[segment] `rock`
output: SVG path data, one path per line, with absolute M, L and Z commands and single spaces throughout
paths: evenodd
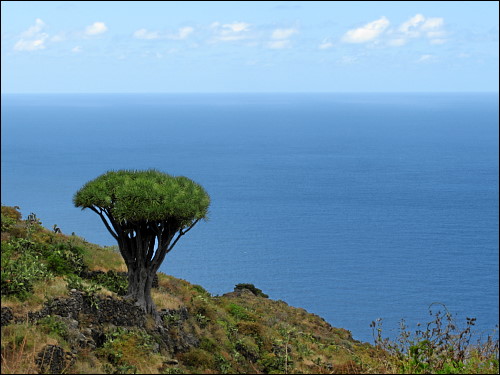
M 44 374 L 61 374 L 64 370 L 64 372 L 73 364 L 75 360 L 75 356 L 70 352 L 65 352 L 62 347 L 55 345 L 47 345 L 39 352 L 35 361 L 39 369 L 39 373 Z
M 8 325 L 14 318 L 14 316 L 11 309 L 8 307 L 2 307 L 1 310 L 1 325 L 2 327 Z
M 178 365 L 179 362 L 177 360 L 173 359 L 167 359 L 169 360 L 165 360 L 163 363 L 163 364 L 168 365 Z

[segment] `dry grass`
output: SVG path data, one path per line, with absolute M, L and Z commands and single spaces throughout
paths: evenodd
M 122 257 L 115 247 L 101 247 L 97 245 L 86 243 L 85 245 L 88 249 L 83 256 L 85 264 L 92 270 L 99 270 L 105 272 L 112 270 L 119 272 L 126 272 L 127 268 L 125 263 Z
M 2 306 L 9 307 L 12 309 L 13 313 L 19 316 L 26 316 L 28 312 L 33 311 L 40 310 L 46 301 L 53 298 L 66 296 L 68 295 L 67 284 L 65 280 L 61 277 L 53 277 L 55 278 L 34 284 L 33 295 L 25 301 L 21 303 L 19 301 L 16 297 L 2 296 Z
M 158 290 L 152 289 L 151 294 L 153 300 L 158 310 L 165 309 L 179 309 L 183 304 L 181 300 L 177 297 Z
M 26 322 L 26 323 L 10 325 L 2 328 L 2 349 L 1 353 L 2 365 L 2 374 L 35 374 L 39 372 L 35 363 L 37 356 L 44 346 L 49 344 L 56 345 L 58 344 L 57 340 L 45 334 L 32 325 Z

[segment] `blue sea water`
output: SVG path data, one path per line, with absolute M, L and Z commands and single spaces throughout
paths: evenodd
M 95 214 L 72 206 L 72 196 L 84 183 L 111 169 L 140 169 L 155 168 L 174 175 L 184 175 L 203 185 L 212 197 L 209 221 L 200 223 L 180 241 L 161 266 L 161 271 L 201 285 L 215 295 L 231 291 L 236 283 L 252 283 L 272 297 L 322 316 L 332 325 L 351 330 L 355 339 L 372 342 L 371 321 L 382 317 L 385 335 L 396 335 L 400 318 L 411 324 L 429 322 L 428 305 L 440 301 L 465 325 L 465 317 L 477 317 L 477 333 L 489 334 L 499 320 L 499 243 L 498 94 L 420 94 L 230 94 L 2 95 L 1 203 L 20 206 L 24 216 L 34 211 L 48 229 L 55 223 L 67 234 L 74 232 L 91 242 L 114 246 L 114 241 Z

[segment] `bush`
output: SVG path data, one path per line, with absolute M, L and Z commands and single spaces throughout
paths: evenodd
M 201 368 L 206 369 L 206 368 L 210 369 L 215 367 L 215 360 L 213 355 L 209 353 L 202 349 L 196 348 L 192 348 L 189 352 L 183 353 L 179 355 L 179 359 L 186 365 L 193 368 Z
M 46 257 L 48 269 L 57 275 L 80 274 L 85 268 L 83 258 L 84 248 L 77 246 L 75 246 L 68 242 L 60 242 L 47 247 L 43 253 Z
M 37 324 L 42 327 L 43 331 L 48 334 L 53 334 L 57 335 L 62 338 L 67 337 L 68 333 L 68 329 L 65 323 L 59 318 L 61 317 L 48 315 L 43 318 L 37 321 Z
M 93 279 L 96 283 L 121 296 L 126 295 L 128 290 L 128 282 L 127 277 L 120 274 L 112 270 L 96 275 Z
M 23 301 L 33 292 L 33 283 L 46 278 L 51 275 L 46 266 L 43 262 L 33 242 L 21 238 L 17 238 L 7 242 L 2 242 L 1 249 L 2 254 L 1 259 L 1 293 L 4 295 L 14 295 Z
M 397 372 L 405 373 L 498 373 L 498 361 L 499 345 L 498 338 L 494 341 L 490 335 L 486 343 L 471 344 L 473 333 L 472 329 L 475 324 L 475 318 L 466 318 L 466 327 L 462 329 L 458 328 L 451 315 L 443 304 L 444 312 L 438 311 L 433 313 L 432 308 L 434 304 L 429 307 L 430 315 L 435 318 L 422 327 L 418 324 L 418 328 L 413 334 L 408 330 L 403 319 L 400 325 L 400 335 L 395 342 L 382 337 L 381 318 L 371 324 L 376 346 L 386 350 L 391 356 L 392 364 Z
M 245 307 L 238 305 L 234 303 L 230 303 L 227 308 L 228 312 L 235 318 L 238 320 L 242 320 L 251 321 L 255 320 L 252 315 L 252 314 L 249 313 Z
M 267 294 L 263 293 L 261 289 L 257 288 L 252 284 L 245 283 L 235 284 L 235 291 L 246 289 L 250 291 L 256 296 L 267 298 L 269 297 Z
M 102 357 L 108 360 L 110 364 L 106 366 L 105 371 L 108 373 L 118 374 L 125 373 L 137 373 L 137 366 L 149 358 L 157 348 L 157 345 L 152 337 L 143 330 L 132 330 L 128 331 L 118 327 L 117 329 L 111 332 L 106 335 L 106 340 L 102 348 L 98 349 L 97 353 Z
M 1 208 L 1 231 L 3 232 L 8 231 L 13 228 L 14 225 L 21 220 L 21 213 L 17 210 L 20 208 L 16 206 L 14 207 L 6 206 L 2 205 Z

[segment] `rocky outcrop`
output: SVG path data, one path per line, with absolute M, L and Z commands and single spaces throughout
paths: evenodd
M 77 291 L 72 291 L 69 298 L 56 298 L 47 303 L 40 311 L 27 313 L 30 321 L 35 321 L 49 315 L 53 315 L 80 320 L 84 319 L 87 324 L 112 324 L 116 326 L 132 326 L 142 328 L 145 326 L 146 318 L 142 309 L 130 301 L 109 297 L 102 297 L 90 296 L 84 293 Z
M 70 352 L 65 352 L 63 348 L 59 346 L 55 345 L 46 345 L 38 354 L 35 363 L 37 364 L 40 374 L 60 374 L 66 371 L 71 367 L 75 360 L 75 356 Z

